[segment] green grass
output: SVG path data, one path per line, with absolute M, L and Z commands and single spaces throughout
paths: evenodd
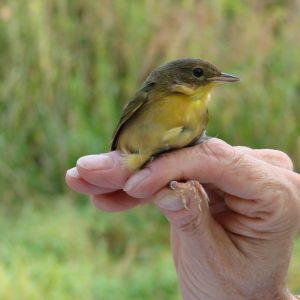
M 216 135 L 232 144 L 252 147 L 281 149 L 292 157 L 296 170 L 300 171 L 300 82 L 299 77 L 300 63 L 300 8 L 297 1 L 284 1 L 184 0 L 176 1 L 72 0 L 33 0 L 29 1 L 1 0 L 0 7 L 0 183 L 1 196 L 0 217 L 1 243 L 0 298 L 9 299 L 99 299 L 97 293 L 101 290 L 103 299 L 116 299 L 114 293 L 119 292 L 125 296 L 121 299 L 177 299 L 176 278 L 169 254 L 166 224 L 154 208 L 145 207 L 123 214 L 111 215 L 100 213 L 87 205 L 75 204 L 64 182 L 65 170 L 73 166 L 79 156 L 108 150 L 110 138 L 123 104 L 131 98 L 135 90 L 154 66 L 171 59 L 181 57 L 201 57 L 213 62 L 224 71 L 238 75 L 242 80 L 239 84 L 223 86 L 215 90 L 209 109 L 210 113 L 209 135 Z M 300 247 L 298 241 L 295 247 L 295 255 L 291 266 L 290 287 L 299 292 Z
M 31 300 L 38 299 L 103 299 L 107 300 L 122 299 L 179 299 L 176 275 L 168 245 L 168 225 L 155 207 L 147 206 L 138 208 L 126 213 L 109 214 L 101 213 L 92 207 L 81 202 L 75 203 L 67 198 L 36 205 L 28 204 L 11 210 L 0 210 L 0 228 L 4 229 L 0 236 L 0 299 L 12 300 L 17 299 Z M 295 249 L 289 277 L 289 286 L 293 292 L 300 292 L 300 267 L 299 263 L 300 247 L 300 238 L 295 242 Z
M 290 289 L 296 293 L 296 294 L 300 294 L 300 248 L 300 237 L 295 241 L 294 248 L 293 256 L 292 258 L 289 271 L 289 285 Z
M 75 204 L 67 199 L 54 199 L 57 200 L 40 205 L 27 204 L 13 210 L 1 210 L 0 215 L 0 228 L 4 229 L 0 236 L 0 299 L 109 299 L 177 299 L 177 280 L 168 245 L 168 233 L 165 221 L 154 207 L 142 207 L 123 214 L 110 214 L 100 213 L 91 206 L 80 203 Z M 144 222 L 146 217 L 149 222 Z

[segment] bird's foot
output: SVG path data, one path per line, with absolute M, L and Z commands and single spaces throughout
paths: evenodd
M 188 210 L 188 199 L 191 198 L 196 199 L 198 203 L 198 207 L 201 212 L 202 210 L 201 206 L 203 200 L 208 207 L 209 205 L 209 199 L 203 187 L 198 181 L 194 180 L 190 180 L 186 182 L 183 182 L 171 181 L 169 185 L 171 189 L 175 191 L 179 194 L 185 209 Z

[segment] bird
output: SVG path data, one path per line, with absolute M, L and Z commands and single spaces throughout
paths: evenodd
M 117 150 L 122 153 L 124 167 L 133 172 L 142 168 L 150 161 L 162 153 L 198 144 L 208 139 L 206 135 L 206 128 L 208 121 L 208 111 L 207 107 L 210 99 L 210 92 L 219 82 L 234 82 L 239 81 L 238 77 L 222 72 L 214 65 L 202 59 L 196 58 L 181 58 L 166 63 L 158 67 L 152 71 L 130 101 L 125 106 L 120 119 L 113 134 L 111 145 L 111 151 Z

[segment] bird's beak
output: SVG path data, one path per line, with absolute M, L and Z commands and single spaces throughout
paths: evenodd
M 208 81 L 212 81 L 227 82 L 233 82 L 241 80 L 238 77 L 225 73 L 222 72 L 220 76 L 213 77 L 207 78 Z

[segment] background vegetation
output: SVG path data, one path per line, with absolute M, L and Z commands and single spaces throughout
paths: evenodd
M 230 143 L 261 148 L 274 148 L 284 150 L 293 158 L 296 170 L 300 171 L 300 54 L 300 3 L 296 0 L 247 0 L 243 1 L 225 0 L 182 1 L 66 0 L 0 0 L 0 187 L 1 195 L 0 218 L 0 299 L 178 299 L 177 282 L 168 247 L 168 225 L 153 206 L 144 206 L 122 214 L 104 214 L 91 207 L 86 199 L 69 191 L 64 182 L 64 172 L 74 165 L 79 156 L 107 150 L 112 131 L 124 102 L 128 101 L 135 90 L 152 68 L 165 61 L 179 57 L 202 57 L 243 79 L 238 85 L 221 87 L 215 91 L 210 107 L 209 135 L 216 135 Z M 290 289 L 300 294 L 300 239 L 295 246 L 289 279 Z

